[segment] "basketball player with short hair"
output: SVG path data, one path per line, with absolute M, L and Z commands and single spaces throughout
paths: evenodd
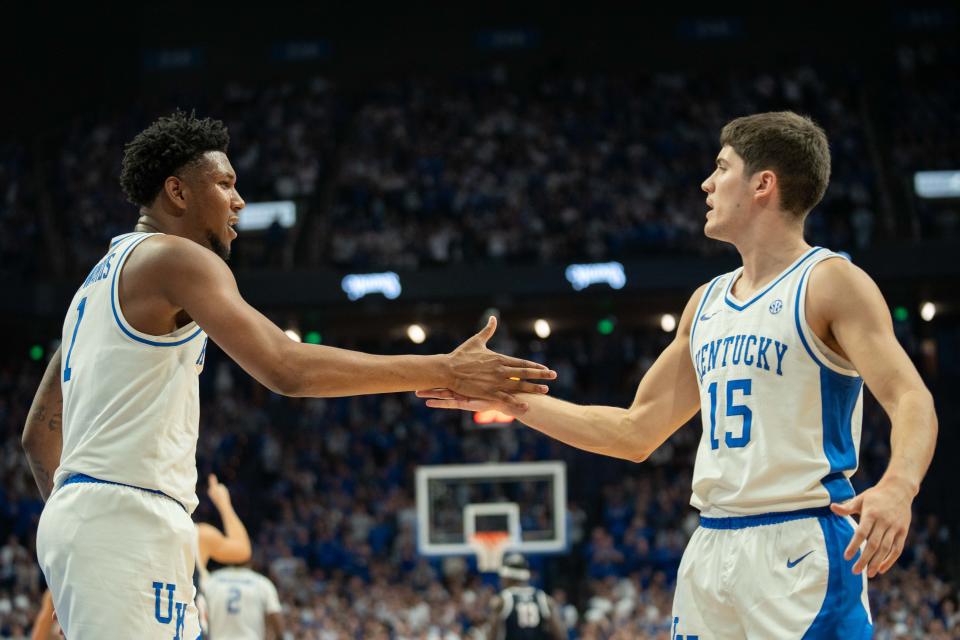
M 824 195 L 831 171 L 827 137 L 817 124 L 790 111 L 740 117 L 723 127 L 715 170 L 701 185 L 707 195 L 706 236 L 735 245 L 744 265 L 701 286 L 686 305 L 676 336 L 642 379 L 631 408 L 580 406 L 550 398 L 528 397 L 529 411 L 514 414 L 534 428 L 580 449 L 641 462 L 700 410 L 704 427 L 695 463 L 691 504 L 701 512 L 701 525 L 690 540 L 679 569 L 673 616 L 672 638 L 869 638 L 872 632 L 865 580 L 890 568 L 901 554 L 911 518 L 911 505 L 933 455 L 938 427 L 932 397 L 895 336 L 887 306 L 872 278 L 842 256 L 804 242 L 803 220 Z M 877 485 L 856 496 L 849 479 L 857 469 L 864 382 L 891 418 L 891 461 Z M 492 406 L 449 390 L 421 391 L 432 407 L 478 410 Z
M 276 588 L 269 579 L 246 566 L 226 567 L 213 572 L 205 583 L 205 596 L 208 608 L 209 633 L 211 640 L 281 640 L 284 632 L 282 609 Z
M 298 343 L 243 300 L 226 262 L 244 202 L 236 188 L 236 176 L 226 153 L 229 139 L 224 123 L 179 112 L 154 122 L 125 147 L 120 184 L 141 215 L 133 232 L 116 237 L 75 293 L 63 325 L 62 346 L 50 361 L 28 416 L 22 441 L 45 504 L 37 532 L 37 552 L 63 629 L 70 640 L 118 638 L 195 640 L 199 634 L 192 582 L 194 525 L 189 516 L 197 505 L 195 454 L 199 423 L 198 376 L 204 365 L 208 336 L 259 382 L 282 395 L 324 397 L 405 391 L 441 386 L 523 407 L 511 394 L 547 390 L 527 379 L 552 379 L 555 374 L 538 364 L 495 354 L 484 346 L 496 329 L 495 319 L 450 354 L 425 356 L 378 356 L 324 346 Z
M 542 590 L 529 585 L 531 575 L 528 564 L 524 556 L 518 553 L 510 553 L 504 559 L 499 572 L 503 588 L 491 601 L 490 640 L 564 640 L 567 636 L 566 630 L 559 608 L 554 600 Z

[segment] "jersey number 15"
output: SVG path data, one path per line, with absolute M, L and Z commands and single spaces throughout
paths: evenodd
M 735 436 L 729 431 L 724 432 L 724 442 L 728 448 L 743 448 L 750 442 L 752 421 L 752 413 L 749 407 L 744 404 L 736 404 L 734 396 L 735 392 L 741 392 L 743 397 L 750 396 L 752 389 L 752 379 L 733 379 L 726 381 L 726 400 L 725 404 L 727 417 L 742 417 L 742 427 L 740 436 Z M 718 399 L 718 381 L 713 381 L 708 388 L 708 393 L 710 397 L 710 442 L 712 450 L 718 450 L 720 442 L 716 432 L 716 418 Z

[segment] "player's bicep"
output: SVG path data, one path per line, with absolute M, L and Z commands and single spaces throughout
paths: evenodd
M 628 420 L 638 428 L 650 430 L 657 447 L 696 414 L 700 406 L 699 389 L 689 347 L 690 332 L 697 306 L 705 288 L 705 284 L 697 290 L 688 302 L 681 318 L 675 338 L 660 355 L 640 382 L 634 401 L 628 413 Z
M 167 297 L 173 305 L 184 310 L 206 333 L 220 347 L 243 368 L 260 382 L 273 389 L 281 391 L 289 372 L 284 354 L 285 350 L 292 348 L 294 344 L 279 328 L 242 298 L 232 273 L 219 257 L 202 247 L 189 247 L 182 244 L 177 248 L 181 256 L 167 256 L 169 276 L 164 287 Z
M 858 267 L 838 261 L 829 261 L 837 263 L 819 273 L 813 272 L 808 295 L 815 301 L 812 307 L 816 312 L 823 313 L 832 334 L 841 348 L 880 403 L 889 408 L 904 392 L 912 388 L 924 388 L 924 384 L 909 357 L 896 339 L 889 311 L 878 286 Z

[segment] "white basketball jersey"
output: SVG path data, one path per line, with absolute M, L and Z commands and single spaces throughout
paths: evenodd
M 132 327 L 122 315 L 118 281 L 120 272 L 132 249 L 155 234 L 133 233 L 116 237 L 104 258 L 94 267 L 73 298 L 63 326 L 61 383 L 63 399 L 63 442 L 61 460 L 54 482 L 58 488 L 72 474 L 84 474 L 100 480 L 120 483 L 161 492 L 181 503 L 191 513 L 196 506 L 196 448 L 199 420 L 198 376 L 203 367 L 207 342 L 205 333 L 193 322 L 163 337 L 145 334 Z
M 707 516 L 719 517 L 784 511 L 823 506 L 855 496 L 849 478 L 857 469 L 862 409 L 862 380 L 850 364 L 828 349 L 807 325 L 804 307 L 808 276 L 815 263 L 840 256 L 817 246 L 802 256 L 770 283 L 744 302 L 733 297 L 730 290 L 743 268 L 715 278 L 707 288 L 697 308 L 691 331 L 691 353 L 700 388 L 703 431 L 696 458 L 691 504 Z
M 211 638 L 233 640 L 261 640 L 266 637 L 266 615 L 282 612 L 276 587 L 267 578 L 249 569 L 231 567 L 219 570 L 211 574 L 204 587 L 208 607 L 209 629 Z

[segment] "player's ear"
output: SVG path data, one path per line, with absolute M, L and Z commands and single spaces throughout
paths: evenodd
M 187 186 L 184 180 L 177 176 L 171 175 L 164 181 L 162 193 L 169 200 L 177 213 L 181 213 L 185 211 L 186 207 L 186 196 Z
M 758 199 L 768 199 L 773 196 L 778 186 L 778 180 L 776 174 L 770 170 L 764 170 L 756 173 L 752 181 L 754 185 L 754 197 Z

